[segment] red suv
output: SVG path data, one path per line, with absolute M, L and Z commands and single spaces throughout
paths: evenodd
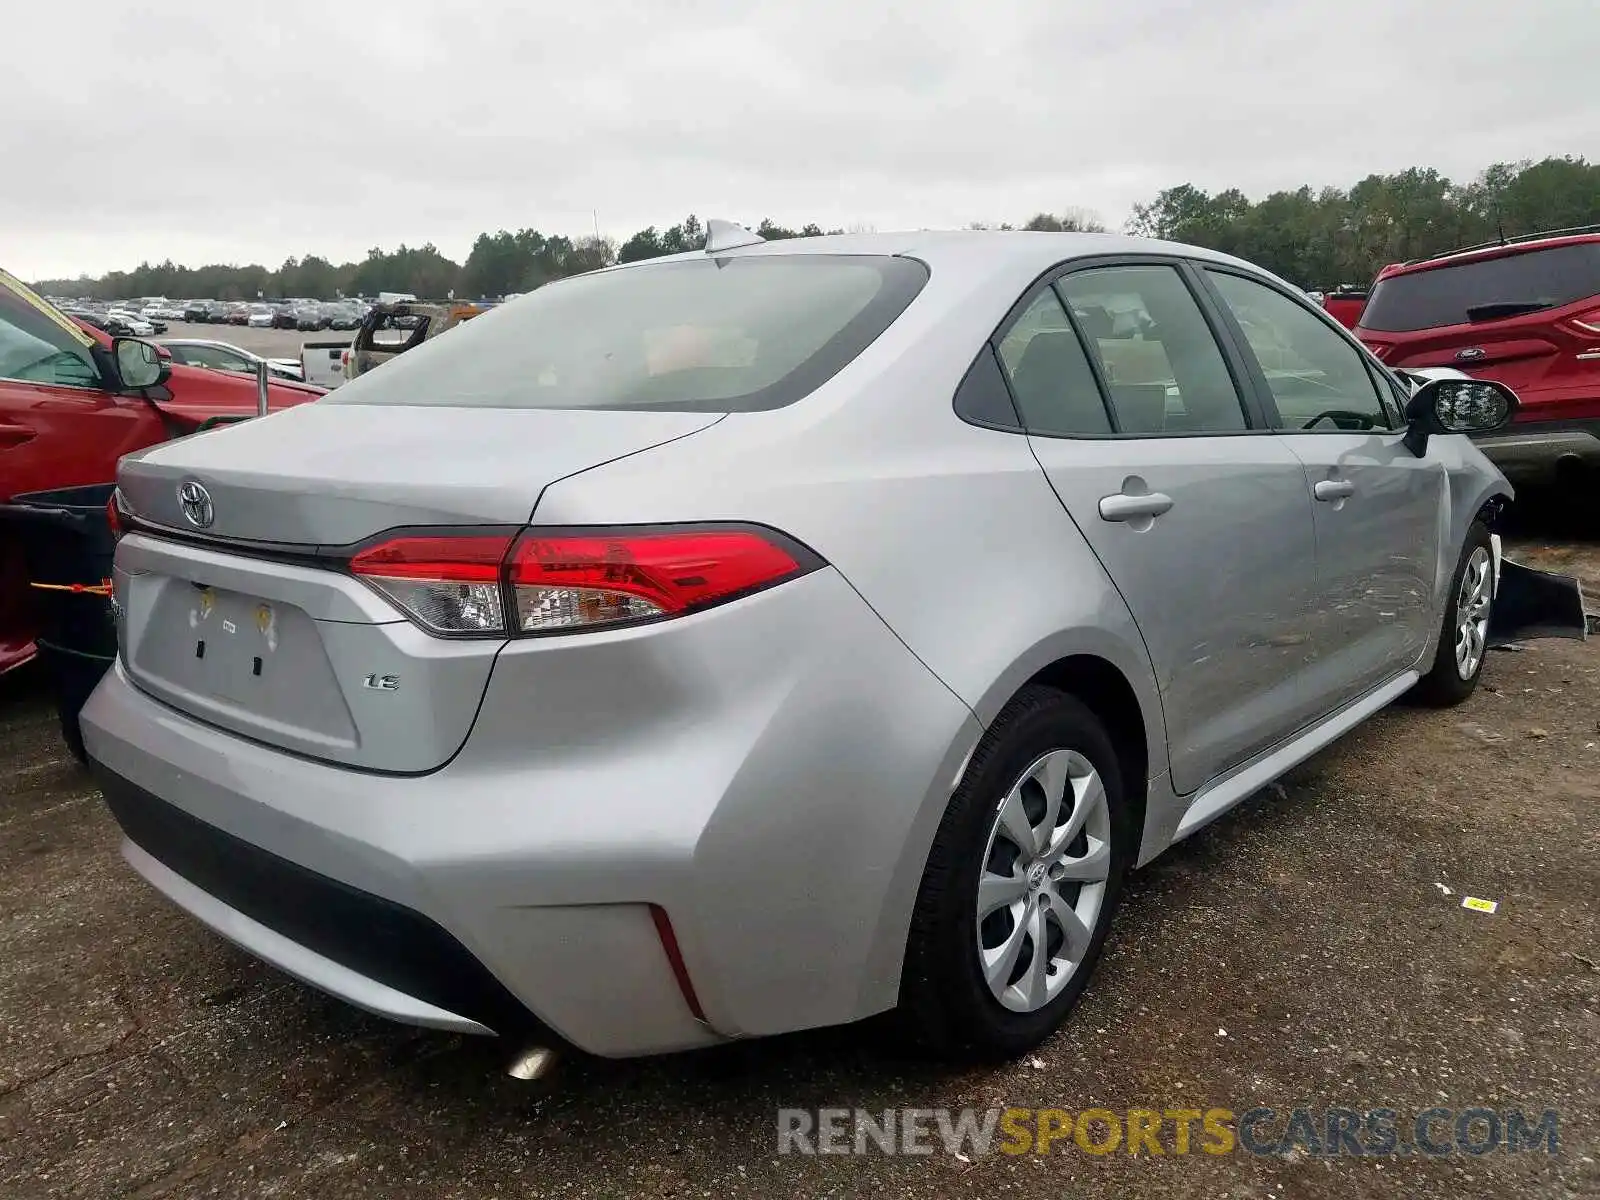
M 1423 261 L 1392 265 L 1381 270 L 1354 332 L 1388 367 L 1405 370 L 1446 367 L 1505 383 L 1519 394 L 1521 405 L 1512 428 L 1479 440 L 1480 448 L 1509 475 L 1536 479 L 1549 474 L 1590 474 L 1600 467 L 1600 225 L 1492 243 Z
M 176 364 L 163 354 L 163 376 L 156 386 L 132 390 L 120 384 L 109 336 L 60 312 L 0 269 L 0 504 L 20 493 L 113 482 L 120 456 L 194 430 L 209 417 L 253 414 L 257 408 L 256 382 L 249 376 Z M 34 653 L 30 596 L 18 549 L 0 532 L 0 674 L 31 659 Z M 276 380 L 269 384 L 268 408 L 277 409 L 315 399 L 324 389 Z

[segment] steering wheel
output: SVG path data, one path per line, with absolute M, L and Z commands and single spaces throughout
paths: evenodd
M 1320 412 L 1301 427 L 1309 430 L 1325 420 L 1331 421 L 1339 429 L 1353 429 L 1357 431 L 1367 431 L 1376 427 L 1371 415 L 1350 410 L 1331 409 Z

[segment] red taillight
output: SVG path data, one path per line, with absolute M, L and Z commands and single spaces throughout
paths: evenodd
M 349 568 L 435 633 L 460 635 L 529 634 L 567 632 L 675 616 L 738 597 L 816 568 L 821 562 L 805 548 L 772 531 L 754 527 L 708 526 L 689 528 L 656 527 L 627 530 L 522 531 L 521 535 L 420 530 L 396 535 L 356 553 Z
M 1568 319 L 1570 324 L 1585 333 L 1592 335 L 1600 335 L 1600 308 L 1595 308 Z
M 119 540 L 123 532 L 119 501 L 120 497 L 118 490 L 114 489 L 108 500 L 106 506 L 106 517 L 108 526 L 114 541 Z
M 507 534 L 453 536 L 446 534 L 397 537 L 359 551 L 351 560 L 351 570 L 359 575 L 434 581 L 470 582 L 496 582 L 512 538 Z
M 397 536 L 356 553 L 349 567 L 430 631 L 450 635 L 503 635 L 505 628 L 501 567 L 512 541 L 512 533 L 454 535 L 442 532 Z
M 765 534 L 751 529 L 575 534 L 546 534 L 531 529 L 520 538 L 509 561 L 509 576 L 516 600 L 517 628 L 523 632 L 547 631 L 674 615 L 742 594 L 802 572 L 800 557 Z

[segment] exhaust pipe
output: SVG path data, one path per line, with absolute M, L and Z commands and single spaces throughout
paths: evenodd
M 558 1053 L 549 1047 L 535 1046 L 526 1049 L 515 1057 L 506 1068 L 507 1072 L 512 1078 L 527 1082 L 537 1081 L 545 1077 L 553 1070 L 559 1059 Z

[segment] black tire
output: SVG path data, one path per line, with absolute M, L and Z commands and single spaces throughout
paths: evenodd
M 1051 688 L 1031 684 L 1009 703 L 980 742 L 936 832 L 914 909 L 900 990 L 898 1015 L 904 1031 L 918 1047 L 942 1056 L 982 1060 L 1013 1058 L 1034 1048 L 1061 1025 L 1091 978 L 1138 846 L 1115 748 L 1103 725 L 1079 699 Z M 977 963 L 977 889 L 997 808 L 1027 769 L 1043 755 L 1057 749 L 1073 750 L 1087 758 L 1104 784 L 1110 821 L 1111 866 L 1087 951 L 1057 996 L 1032 1013 L 1018 1013 L 1003 1007 L 990 990 Z
M 1481 521 L 1474 521 L 1469 529 L 1446 595 L 1437 648 L 1431 667 L 1410 693 L 1418 703 L 1432 707 L 1447 707 L 1461 704 L 1476 690 L 1488 652 L 1480 654 L 1468 677 L 1463 677 L 1456 658 L 1456 637 L 1462 586 L 1471 557 L 1480 549 L 1489 555 L 1491 570 L 1493 558 L 1490 532 Z M 1492 603 L 1488 620 L 1492 622 Z
M 89 761 L 80 724 L 80 713 L 113 660 L 85 653 L 72 653 L 42 644 L 39 651 L 42 663 L 50 674 L 62 738 L 68 750 L 81 765 L 87 766 Z
M 75 760 L 82 766 L 88 766 L 89 760 L 84 741 L 78 711 L 69 712 L 64 710 L 59 715 L 60 728 L 63 740 Z

